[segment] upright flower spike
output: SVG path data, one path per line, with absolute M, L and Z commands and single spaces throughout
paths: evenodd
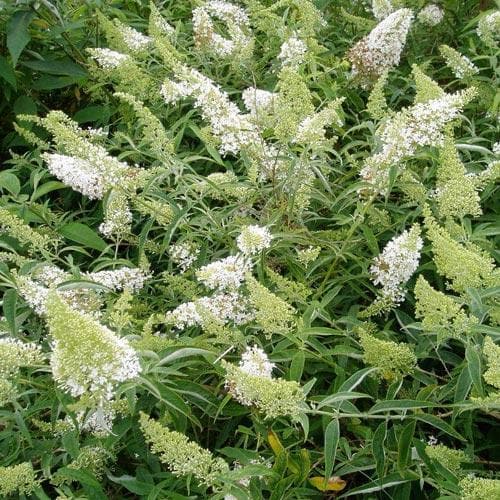
M 445 137 L 444 129 L 447 124 L 458 116 L 462 108 L 476 96 L 476 90 L 472 88 L 452 94 L 445 94 L 441 97 L 424 102 L 418 103 L 395 114 L 385 123 L 380 136 L 381 150 L 366 159 L 365 164 L 360 173 L 361 177 L 372 186 L 373 191 L 381 193 L 387 193 L 390 168 L 398 165 L 404 160 L 413 156 L 421 147 L 430 146 L 438 147 L 443 145 Z
M 500 347 L 496 345 L 494 341 L 490 337 L 486 336 L 484 340 L 483 349 L 483 353 L 487 360 L 488 369 L 484 372 L 483 376 L 485 381 L 489 384 L 493 386 L 497 389 L 500 389 Z
M 391 14 L 395 9 L 390 0 L 372 0 L 372 11 L 375 18 L 380 22 Z
M 20 218 L 3 207 L 0 207 L 0 234 L 7 233 L 11 237 L 17 239 L 22 245 L 26 245 L 28 248 L 30 253 L 47 249 L 50 243 L 50 239 L 48 235 L 43 234 L 32 228 Z
M 237 245 L 240 251 L 245 255 L 250 256 L 258 253 L 268 248 L 271 244 L 272 236 L 268 228 L 255 225 L 250 225 L 243 228 L 237 239 Z
M 457 476 L 461 476 L 461 463 L 470 463 L 470 459 L 463 450 L 459 450 L 453 449 L 441 444 L 427 445 L 424 452 L 433 460 L 437 462 Z
M 281 62 L 283 67 L 289 67 L 296 70 L 300 65 L 304 62 L 307 51 L 307 46 L 304 41 L 298 38 L 297 34 L 294 34 L 289 38 L 282 44 L 278 58 Z
M 495 268 L 494 262 L 490 255 L 472 243 L 462 244 L 453 239 L 449 233 L 435 221 L 427 207 L 424 212 L 427 235 L 432 244 L 432 250 L 438 273 L 445 277 L 449 280 L 449 287 L 459 293 L 465 293 L 467 288 L 480 288 L 498 285 L 500 278 L 499 270 Z
M 242 61 L 249 58 L 252 54 L 254 41 L 251 33 L 248 16 L 244 10 L 238 6 L 222 0 L 210 0 L 193 10 L 193 28 L 195 43 L 197 48 L 206 52 L 211 52 L 221 57 L 231 57 Z M 229 34 L 229 39 L 215 32 L 215 27 L 212 21 L 212 17 L 218 19 L 226 24 L 226 28 Z
M 416 92 L 414 100 L 414 104 L 422 103 L 441 98 L 446 94 L 436 82 L 425 74 L 418 65 L 414 64 L 412 67 L 412 76 L 415 82 Z
M 262 329 L 266 336 L 270 337 L 274 334 L 285 334 L 291 331 L 295 323 L 295 310 L 292 306 L 270 291 L 251 276 L 248 276 L 246 282 L 249 295 L 249 301 L 255 311 L 255 320 L 258 326 Z
M 265 352 L 261 349 L 254 346 L 246 349 L 238 366 L 223 361 L 223 365 L 226 371 L 226 378 L 225 385 L 231 395 L 241 404 L 255 407 L 268 418 L 276 418 L 280 416 L 289 416 L 296 419 L 301 411 L 305 396 L 298 382 L 272 378 L 273 363 L 270 363 Z
M 500 37 L 500 11 L 498 10 L 483 17 L 478 21 L 477 33 L 480 38 L 488 47 L 493 48 L 497 48 L 499 43 Z
M 417 18 L 419 22 L 423 24 L 428 26 L 433 27 L 439 24 L 443 20 L 444 16 L 444 12 L 441 7 L 435 4 L 428 4 L 418 13 Z
M 460 157 L 455 145 L 453 137 L 450 136 L 445 138 L 444 144 L 439 151 L 439 166 L 437 172 L 437 178 L 435 194 L 435 198 L 437 202 L 439 215 L 444 218 L 462 218 L 468 215 L 477 217 L 482 214 L 479 195 L 477 191 L 476 180 L 477 175 L 469 175 L 460 159 Z
M 473 64 L 469 58 L 454 49 L 453 48 L 443 44 L 439 48 L 440 53 L 444 59 L 446 64 L 452 71 L 456 78 L 461 79 L 467 79 L 478 73 L 479 69 Z
M 416 357 L 413 351 L 407 343 L 398 343 L 391 341 L 382 340 L 363 330 L 358 333 L 363 352 L 363 359 L 366 364 L 378 368 L 382 377 L 390 382 L 399 379 L 412 372 L 416 364 Z
M 241 254 L 227 257 L 223 259 L 215 261 L 200 268 L 196 273 L 198 280 L 204 284 L 208 288 L 214 290 L 235 290 L 239 288 L 245 279 L 246 274 L 250 271 L 251 265 L 245 256 Z
M 362 86 L 369 87 L 385 71 L 399 64 L 402 51 L 405 45 L 407 34 L 413 20 L 413 12 L 409 9 L 399 9 L 391 14 L 379 23 L 372 31 L 349 50 L 347 56 L 352 65 L 352 73 L 354 78 L 360 82 Z
M 126 164 L 111 156 L 103 146 L 98 144 L 93 134 L 86 130 L 81 129 L 77 124 L 61 111 L 50 111 L 46 117 L 38 120 L 41 126 L 45 127 L 52 135 L 58 153 L 45 153 L 44 158 L 47 163 L 49 171 L 67 185 L 77 191 L 93 199 L 102 199 L 107 191 L 119 185 L 126 189 L 133 189 L 133 180 L 136 176 L 137 169 Z
M 405 231 L 400 235 L 390 240 L 385 247 L 382 253 L 375 258 L 370 270 L 372 276 L 372 280 L 375 285 L 382 285 L 381 296 L 381 301 L 387 301 L 391 304 L 397 304 L 403 301 L 405 293 L 404 286 L 406 284 L 418 267 L 423 241 L 420 236 L 420 225 L 414 224 L 410 229 Z
M 99 13 L 99 20 L 108 42 L 113 49 L 135 56 L 145 55 L 152 42 L 151 38 L 145 35 L 131 27 L 123 24 L 117 19 L 110 20 L 105 16 Z
M 457 301 L 452 297 L 436 290 L 430 286 L 423 276 L 419 276 L 414 291 L 416 300 L 415 311 L 415 316 L 422 320 L 422 326 L 425 331 L 437 334 L 439 339 L 450 337 L 460 338 L 465 334 L 470 333 L 472 327 L 478 323 L 477 317 L 467 315 Z
M 500 497 L 500 480 L 496 479 L 479 478 L 469 475 L 460 480 L 459 485 L 461 489 L 461 500 L 486 500 Z
M 222 458 L 214 458 L 211 452 L 201 447 L 186 436 L 176 431 L 172 431 L 162 425 L 158 422 L 141 412 L 140 417 L 140 427 L 146 441 L 151 447 L 152 452 L 159 455 L 160 461 L 165 464 L 172 473 L 177 476 L 193 475 L 199 483 L 209 486 L 213 486 L 221 482 L 221 475 L 229 471 L 229 466 Z
M 54 379 L 62 389 L 75 397 L 84 395 L 98 406 L 102 406 L 113 399 L 115 390 L 118 384 L 125 381 L 134 379 L 141 371 L 138 356 L 126 340 L 117 336 L 110 330 L 89 316 L 73 309 L 62 300 L 55 291 L 51 291 L 46 307 L 48 327 L 52 338 L 52 352 L 50 361 Z
M 8 377 L 14 374 L 22 367 L 36 366 L 43 363 L 44 358 L 39 345 L 32 343 L 25 343 L 17 339 L 11 338 L 0 338 L 0 377 Z
M 38 483 L 32 464 L 28 462 L 24 462 L 17 465 L 7 466 L 0 467 L 0 494 L 4 499 L 16 493 L 20 495 L 30 495 L 38 485 Z

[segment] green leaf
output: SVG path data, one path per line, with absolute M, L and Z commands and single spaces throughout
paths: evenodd
M 484 392 L 482 380 L 482 374 L 481 359 L 478 351 L 476 347 L 477 346 L 469 345 L 466 350 L 465 355 L 468 371 L 473 384 L 480 396 L 484 396 Z
M 35 90 L 52 90 L 62 88 L 79 83 L 81 79 L 70 76 L 64 76 L 44 75 L 34 82 L 32 86 Z
M 400 484 L 419 479 L 419 477 L 415 475 L 415 477 L 407 479 L 403 478 L 397 473 L 392 473 L 385 477 L 371 482 L 356 488 L 352 489 L 345 493 L 338 498 L 344 498 L 355 495 L 367 494 L 372 492 L 385 490 Z M 388 498 L 393 498 L 389 495 L 387 495 Z M 362 499 L 362 496 L 357 497 Z
M 0 56 L 0 76 L 15 89 L 17 89 L 16 82 L 16 76 L 12 67 L 5 57 Z
M 324 455 L 325 453 L 325 481 L 328 481 L 333 471 L 340 434 L 339 421 L 335 418 L 327 425 L 325 432 Z
M 31 39 L 28 30 L 29 25 L 34 16 L 34 12 L 25 10 L 17 10 L 7 24 L 6 34 L 7 32 L 7 46 L 11 55 L 14 68 L 16 66 L 18 59 L 24 48 Z
M 410 456 L 412 439 L 414 434 L 416 423 L 415 419 L 406 425 L 403 429 L 399 437 L 398 448 L 398 469 L 402 474 L 405 472 Z
M 472 383 L 469 370 L 466 364 L 458 377 L 456 385 L 455 390 L 454 402 L 456 403 L 464 401 L 466 399 L 471 387 Z
M 104 122 L 108 121 L 111 113 L 108 106 L 101 106 L 97 105 L 95 106 L 89 106 L 81 109 L 74 115 L 73 119 L 79 123 L 95 122 L 97 121 Z
M 19 178 L 18 180 L 17 176 L 10 172 L 0 172 L 0 188 L 4 188 L 12 194 L 16 196 L 19 194 L 21 188 Z
M 84 68 L 68 59 L 62 59 L 60 60 L 34 60 L 22 62 L 22 65 L 34 70 L 54 75 L 59 75 L 70 76 L 78 78 L 87 76 L 87 72 Z
M 356 387 L 363 381 L 365 377 L 374 372 L 378 370 L 377 368 L 364 368 L 355 373 L 344 382 L 340 387 L 338 391 L 343 392 L 352 391 Z
M 385 454 L 384 443 L 386 439 L 387 433 L 387 422 L 383 421 L 377 428 L 374 433 L 372 441 L 372 453 L 375 460 L 376 468 L 378 476 L 382 477 L 385 467 Z
M 318 409 L 325 406 L 330 406 L 334 403 L 340 402 L 353 399 L 364 398 L 373 398 L 369 395 L 364 393 L 354 392 L 338 392 L 334 394 L 326 397 L 322 401 L 318 403 L 317 408 Z
M 300 381 L 303 372 L 305 361 L 305 356 L 304 351 L 300 350 L 293 355 L 290 367 L 289 379 L 291 380 Z
M 12 335 L 17 335 L 16 317 L 17 297 L 17 291 L 14 289 L 9 289 L 4 292 L 3 298 L 3 313 L 11 331 Z
M 430 425 L 446 433 L 453 437 L 462 441 L 467 441 L 464 437 L 456 431 L 447 423 L 440 418 L 436 416 L 428 414 L 417 414 L 416 417 L 417 419 Z
M 45 183 L 37 187 L 37 188 L 31 197 L 31 201 L 34 201 L 44 195 L 52 191 L 60 189 L 68 188 L 67 185 L 59 181 L 49 181 Z
M 86 225 L 85 224 L 73 222 L 65 225 L 58 231 L 61 235 L 70 240 L 81 244 L 87 247 L 100 251 L 105 251 L 108 245 L 106 243 L 97 233 Z
M 154 484 L 147 483 L 139 480 L 134 477 L 128 475 L 124 475 L 117 477 L 108 474 L 108 478 L 113 482 L 119 484 L 125 488 L 129 491 L 138 495 L 145 496 L 149 494 L 151 490 L 154 486 Z
M 13 107 L 13 110 L 16 115 L 18 114 L 35 115 L 37 114 L 37 105 L 35 101 L 31 97 L 25 96 L 21 96 L 15 100 Z
M 427 401 L 409 400 L 387 400 L 375 404 L 369 411 L 370 414 L 389 411 L 403 411 L 411 409 L 426 408 L 440 406 L 439 404 Z

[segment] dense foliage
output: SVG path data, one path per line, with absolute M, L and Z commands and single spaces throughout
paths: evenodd
M 0 494 L 2 498 L 286 499 L 325 498 L 409 498 L 489 500 L 500 498 L 500 435 L 500 281 L 498 241 L 500 222 L 497 181 L 500 176 L 499 89 L 500 4 L 491 1 L 419 0 L 330 1 L 326 0 L 172 0 L 149 2 L 138 0 L 0 0 L 1 161 L 0 182 L 0 281 L 3 315 L 0 319 Z

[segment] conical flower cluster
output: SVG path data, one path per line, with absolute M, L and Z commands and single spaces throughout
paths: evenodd
M 391 14 L 380 22 L 370 33 L 351 48 L 347 55 L 352 65 L 352 73 L 355 78 L 360 81 L 363 86 L 369 86 L 388 69 L 399 64 L 402 51 L 405 45 L 407 34 L 413 20 L 413 12 L 409 9 L 399 9 Z
M 141 371 L 137 354 L 125 339 L 121 338 L 89 316 L 74 310 L 59 297 L 56 292 L 51 292 L 46 307 L 47 321 L 52 339 L 52 352 L 50 362 L 54 379 L 62 389 L 75 397 L 84 395 L 100 406 L 113 399 L 115 390 L 118 384 L 125 381 L 134 379 Z

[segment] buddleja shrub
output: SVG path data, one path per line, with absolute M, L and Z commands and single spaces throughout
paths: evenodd
M 359 498 L 438 498 L 491 499 L 500 497 L 497 420 L 500 414 L 499 284 L 496 243 L 500 221 L 495 185 L 500 173 L 498 133 L 498 76 L 499 10 L 476 11 L 478 2 L 376 1 L 372 2 L 212 1 L 151 4 L 142 16 L 116 10 L 115 18 L 95 9 L 99 47 L 86 47 L 90 80 L 79 91 L 92 102 L 85 115 L 104 106 L 111 111 L 109 124 L 99 129 L 84 126 L 62 109 L 18 117 L 14 128 L 27 145 L 14 149 L 2 172 L 0 273 L 3 299 L 0 346 L 1 453 L 0 490 L 3 497 L 64 498 Z

